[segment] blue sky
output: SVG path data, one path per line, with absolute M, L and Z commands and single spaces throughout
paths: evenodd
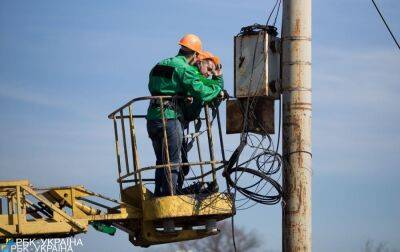
M 177 50 L 177 41 L 184 33 L 196 33 L 202 38 L 206 48 L 220 56 L 224 66 L 226 86 L 229 91 L 233 91 L 233 36 L 245 25 L 265 22 L 268 10 L 272 7 L 273 1 L 214 1 L 208 0 L 132 1 L 35 1 L 2 0 L 0 4 L 0 134 L 0 179 L 29 179 L 37 186 L 84 184 L 88 189 L 118 198 L 118 192 L 111 122 L 105 117 L 109 112 L 131 98 L 147 94 L 147 78 L 149 70 L 160 59 L 174 55 Z M 360 251 L 366 240 L 383 241 L 400 249 L 400 169 L 400 139 L 398 132 L 400 99 L 400 55 L 369 0 L 326 0 L 313 2 L 313 239 L 314 251 Z M 280 205 L 270 207 L 260 206 L 237 213 L 236 223 L 259 233 L 269 250 L 280 251 L 281 230 Z M 92 231 L 83 237 L 87 251 L 133 250 L 126 236 L 121 231 L 114 238 Z M 400 35 L 400 2 L 395 0 L 377 0 L 395 35 Z M 238 139 L 230 137 L 228 142 L 233 150 Z M 151 153 L 147 148 L 144 157 L 151 160 Z

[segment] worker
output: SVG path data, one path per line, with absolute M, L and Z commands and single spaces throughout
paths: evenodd
M 222 88 L 217 84 L 222 82 L 222 75 L 212 80 L 215 85 L 205 85 L 200 78 L 201 77 L 193 66 L 197 63 L 199 55 L 202 51 L 202 44 L 200 38 L 193 34 L 187 34 L 179 41 L 180 49 L 178 53 L 175 57 L 164 59 L 154 66 L 150 73 L 148 87 L 152 96 L 160 96 L 160 95 L 192 97 L 203 102 L 207 102 L 213 100 L 219 95 L 223 95 Z M 164 117 L 166 121 L 166 130 L 170 163 L 181 163 L 180 153 L 183 139 L 182 108 L 185 104 L 182 100 L 171 99 L 163 101 L 164 113 Z M 159 99 L 152 99 L 149 106 L 147 114 L 147 128 L 148 134 L 152 142 L 156 158 L 156 165 L 166 164 L 166 156 L 165 147 L 163 143 L 164 137 L 163 125 L 161 109 L 161 103 Z M 160 168 L 155 170 L 155 196 L 165 196 L 177 193 L 178 180 L 183 178 L 179 175 L 181 171 L 179 166 L 171 166 L 171 182 L 167 176 L 167 168 Z M 172 183 L 172 192 L 170 189 L 168 181 Z
M 193 66 L 193 71 L 197 72 L 201 81 L 207 86 L 213 87 L 213 85 L 218 85 L 224 93 L 224 97 L 228 99 L 228 95 L 224 89 L 224 85 L 222 75 L 222 67 L 218 57 L 213 55 L 211 52 L 205 51 L 200 53 L 198 57 L 198 61 L 196 62 L 196 66 L 197 67 Z M 199 115 L 204 104 L 204 102 L 200 99 L 193 99 L 193 97 L 189 97 L 190 104 L 189 104 L 183 108 L 183 113 L 185 121 L 186 126 L 191 121 L 195 120 Z
M 198 60 L 195 67 L 193 66 L 194 71 L 198 73 L 200 79 L 206 86 L 210 86 L 217 85 L 220 87 L 223 92 L 227 92 L 223 89 L 224 85 L 222 75 L 222 67 L 220 64 L 219 58 L 216 56 L 214 56 L 211 52 L 205 51 L 198 55 Z M 185 120 L 186 123 L 192 121 L 198 117 L 203 106 L 204 105 L 202 101 L 197 99 L 192 99 L 194 98 L 189 96 L 190 106 L 185 106 L 183 111 Z M 225 98 L 227 98 L 227 93 L 225 93 Z
M 199 75 L 200 80 L 204 83 L 204 85 L 212 87 L 216 85 L 221 88 L 225 95 L 219 97 L 229 98 L 229 96 L 225 90 L 223 89 L 222 68 L 218 57 L 207 51 L 203 51 L 203 52 L 199 54 L 197 63 L 193 67 L 195 72 Z M 200 115 L 202 109 L 204 105 L 204 101 L 196 98 L 190 97 L 190 102 L 183 107 L 184 129 L 188 128 L 190 122 L 196 120 Z M 188 163 L 188 153 L 191 149 L 193 142 L 193 138 L 190 142 L 186 137 L 182 142 L 181 159 L 183 163 Z M 179 175 L 184 177 L 183 178 L 178 179 L 178 188 L 181 188 L 183 183 L 183 179 L 189 172 L 190 167 L 187 165 L 182 165 L 182 173 Z M 221 99 L 214 99 L 209 106 L 213 107 L 217 107 Z M 183 193 L 187 192 L 189 188 L 184 188 Z M 201 122 L 201 120 L 197 120 L 196 125 Z M 213 185 L 215 190 L 218 186 Z

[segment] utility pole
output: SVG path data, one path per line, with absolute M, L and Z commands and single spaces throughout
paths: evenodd
M 311 164 L 312 160 L 311 147 L 311 115 L 312 111 L 311 90 L 311 0 L 283 0 L 282 41 L 282 81 L 283 103 L 283 157 L 284 161 L 283 172 L 283 195 L 282 228 L 282 244 L 284 252 L 300 252 L 312 250 L 311 221 L 311 185 L 312 171 Z

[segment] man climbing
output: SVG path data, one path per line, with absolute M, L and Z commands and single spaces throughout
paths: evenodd
M 175 57 L 162 60 L 150 71 L 148 88 L 152 96 L 159 96 L 161 95 L 191 97 L 202 102 L 208 102 L 220 95 L 222 90 L 219 84 L 222 82 L 222 75 L 213 81 L 215 85 L 205 85 L 194 65 L 198 62 L 198 57 L 202 52 L 202 44 L 200 38 L 192 34 L 187 34 L 179 41 L 180 49 L 178 53 Z M 182 99 L 169 99 L 163 101 L 164 114 L 168 144 L 169 161 L 173 164 L 181 163 L 181 159 L 180 155 L 183 138 L 183 131 L 182 120 L 183 122 L 182 108 L 186 105 Z M 150 103 L 147 114 L 147 131 L 152 142 L 156 158 L 156 165 L 167 164 L 166 151 L 164 140 L 163 123 L 161 109 L 161 103 L 159 99 L 153 99 Z M 180 175 L 180 166 L 171 166 L 171 181 L 169 179 L 167 168 L 162 168 L 156 169 L 155 176 L 155 196 L 165 196 L 177 193 L 178 187 L 178 179 L 184 179 Z M 179 184 L 182 185 L 182 180 Z M 171 182 L 171 188 L 169 182 Z

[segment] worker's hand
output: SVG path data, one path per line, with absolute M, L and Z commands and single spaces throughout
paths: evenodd
M 221 64 L 217 64 L 214 70 L 213 71 L 213 75 L 216 76 L 221 76 L 222 74 L 222 66 Z
M 218 97 L 219 99 L 224 100 L 228 100 L 229 98 L 230 97 L 228 92 L 224 89 L 224 90 L 221 91 Z

